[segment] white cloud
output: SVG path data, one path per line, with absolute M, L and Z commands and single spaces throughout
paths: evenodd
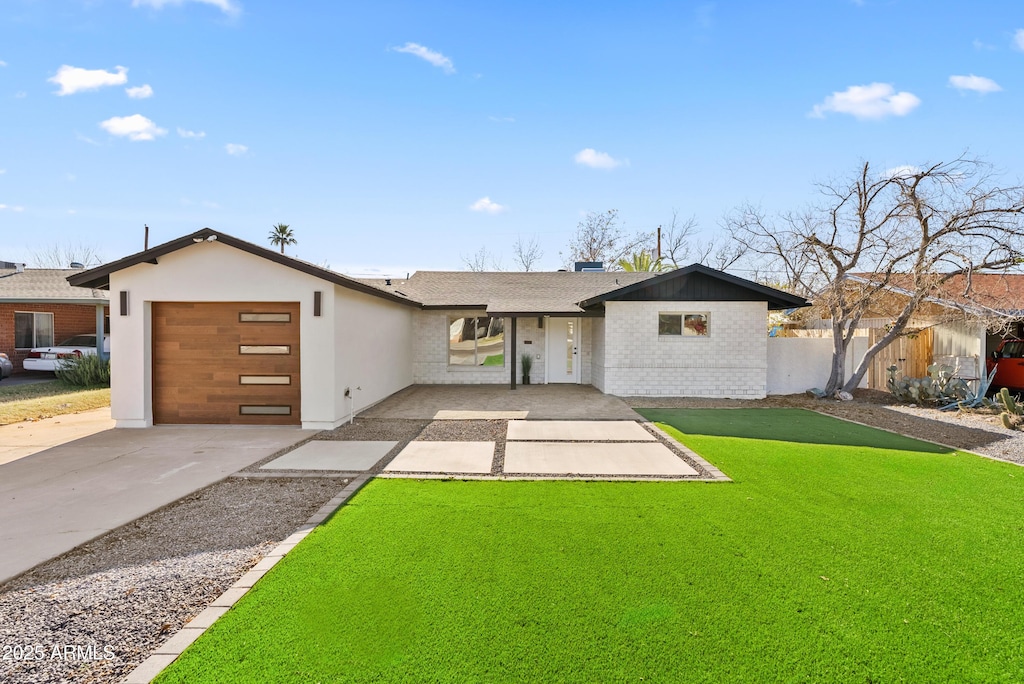
M 996 46 L 989 44 L 975 38 L 972 42 L 974 49 L 980 51 L 992 51 L 996 49 Z
M 77 210 L 73 209 L 68 209 L 66 214 L 73 215 L 77 213 Z
M 599 152 L 592 148 L 585 148 L 579 152 L 574 156 L 574 160 L 578 164 L 593 168 L 609 170 L 622 165 L 628 165 L 628 160 L 617 160 L 608 154 L 603 152 Z
M 972 74 L 967 76 L 957 75 L 951 75 L 949 78 L 949 85 L 961 91 L 970 90 L 982 94 L 1001 91 L 1003 89 L 993 80 L 985 77 L 977 76 Z
M 103 87 L 121 85 L 127 82 L 127 68 L 122 66 L 116 66 L 114 72 L 110 72 L 100 69 L 90 70 L 63 64 L 54 76 L 47 81 L 60 86 L 60 90 L 54 93 L 60 96 L 68 95 L 83 91 L 96 90 Z
M 0 169 L 0 175 L 6 174 L 7 170 L 5 169 Z
M 6 61 L 0 60 L 0 67 L 7 67 L 8 65 L 8 63 Z
M 202 206 L 209 209 L 220 209 L 222 206 L 215 202 L 207 200 L 202 201 Z
M 484 196 L 468 207 L 473 211 L 486 213 L 494 215 L 508 211 L 509 207 L 492 201 L 488 196 Z
M 178 6 L 185 4 L 187 2 L 195 2 L 212 6 L 217 8 L 226 14 L 234 16 L 240 13 L 241 7 L 239 4 L 230 0 L 132 0 L 132 7 L 147 6 L 159 10 L 169 5 Z
M 145 99 L 151 97 L 154 91 L 150 85 L 145 84 L 141 86 L 125 88 L 125 91 L 129 98 L 136 99 Z
M 205 137 L 205 132 L 201 131 L 194 131 L 188 130 L 178 127 L 177 132 L 180 137 L 188 139 L 201 139 Z
M 454 74 L 456 71 L 450 58 L 417 43 L 408 42 L 402 47 L 392 48 L 393 51 L 403 53 L 411 54 L 424 60 L 436 67 L 440 68 L 447 74 Z
M 242 156 L 246 154 L 249 148 L 245 145 L 232 143 L 225 144 L 225 149 L 228 154 L 234 156 Z
M 1019 50 L 1024 51 L 1024 29 L 1017 29 L 1014 35 L 1013 44 L 1015 48 Z
M 913 175 L 921 171 L 920 167 L 912 165 L 902 165 L 887 169 L 883 172 L 883 176 L 886 178 L 900 177 Z
M 127 137 L 132 141 L 151 141 L 158 137 L 166 134 L 168 130 L 160 128 L 151 120 L 139 114 L 125 117 L 113 117 L 100 123 L 99 126 L 114 136 Z
M 17 99 L 23 99 L 27 97 L 27 92 L 25 91 L 19 91 L 15 93 L 14 98 Z
M 98 146 L 101 144 L 93 139 L 83 135 L 83 134 L 76 132 L 76 138 L 80 141 L 84 142 L 91 145 Z
M 881 83 L 874 83 L 864 86 L 851 86 L 845 91 L 832 93 L 820 104 L 816 104 L 808 116 L 822 119 L 827 111 L 851 115 L 858 119 L 880 119 L 890 116 L 904 116 L 908 114 L 920 104 L 921 100 L 912 93 L 904 91 L 897 93 L 891 84 Z
M 0 210 L 7 210 L 15 212 L 23 212 L 25 208 L 19 205 L 14 205 L 0 204 Z

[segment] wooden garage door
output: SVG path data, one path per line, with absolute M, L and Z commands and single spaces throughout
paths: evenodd
M 153 414 L 155 424 L 300 424 L 299 347 L 299 303 L 201 303 L 155 302 L 152 307 L 153 381 Z

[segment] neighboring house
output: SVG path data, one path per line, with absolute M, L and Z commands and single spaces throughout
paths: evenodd
M 882 352 L 872 365 L 872 387 L 884 389 L 886 377 L 885 368 L 893 363 L 909 375 L 923 375 L 928 364 L 938 363 L 955 367 L 959 376 L 969 380 L 979 379 L 985 373 L 985 358 L 993 353 L 1004 336 L 1021 337 L 1024 317 L 1024 275 L 1008 273 L 974 273 L 968 279 L 960 275 L 949 280 L 924 301 L 908 325 L 908 332 L 928 331 L 924 344 L 894 343 L 893 348 Z M 892 274 L 887 290 L 891 297 L 878 311 L 869 312 L 861 321 L 860 326 L 872 342 L 882 335 L 897 311 L 911 294 L 910 274 Z M 851 277 L 853 281 L 870 282 L 882 277 L 866 273 Z M 829 327 L 829 321 L 824 319 L 809 327 Z M 907 358 L 916 354 L 922 355 L 919 359 Z
M 97 321 L 97 310 L 104 311 L 107 304 L 107 292 L 99 289 L 71 286 L 67 279 L 69 275 L 80 273 L 83 269 L 26 269 L 23 264 L 0 262 L 0 352 L 6 353 L 12 361 L 15 373 L 23 371 L 22 363 L 31 347 L 50 346 L 75 335 L 97 332 L 97 324 L 103 324 L 104 312 Z
M 109 289 L 111 296 L 112 413 L 119 427 L 144 427 L 157 423 L 301 424 L 305 428 L 334 428 L 350 415 L 412 384 L 517 384 L 522 353 L 534 356 L 532 383 L 584 383 L 611 394 L 759 398 L 767 393 L 767 311 L 807 305 L 802 298 L 695 264 L 669 273 L 577 272 L 491 273 L 461 272 L 419 272 L 407 279 L 359 281 L 209 229 L 204 230 L 68 278 L 76 286 Z

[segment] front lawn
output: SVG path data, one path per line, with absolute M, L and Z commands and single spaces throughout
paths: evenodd
M 56 379 L 51 381 L 29 384 L 5 386 L 0 382 L 0 425 L 10 424 L 28 420 L 34 420 L 89 410 L 110 405 L 110 387 L 90 388 L 72 387 Z
M 166 682 L 265 681 L 702 681 L 1014 681 L 1024 669 L 1024 470 L 799 410 L 643 410 L 650 418 L 689 431 L 678 438 L 733 477 L 735 483 L 473 482 L 375 480 L 289 555 L 157 681 Z M 769 433 L 775 440 L 751 439 Z

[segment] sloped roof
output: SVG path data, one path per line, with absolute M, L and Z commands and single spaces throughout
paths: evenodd
M 423 304 L 425 308 L 481 308 L 493 315 L 526 314 L 571 314 L 583 312 L 578 302 L 657 276 L 657 273 L 635 272 L 482 272 L 460 271 L 418 271 L 407 279 L 391 279 L 390 287 L 381 279 L 367 279 L 362 281 L 380 289 L 403 294 Z
M 1010 273 L 973 273 L 968 280 L 963 274 L 958 274 L 943 284 L 930 295 L 930 300 L 941 305 L 971 309 L 979 308 L 1009 315 L 1024 315 L 1024 274 Z M 913 275 L 900 273 L 890 275 L 890 286 L 896 293 L 907 293 L 913 290 Z M 871 281 L 876 281 L 882 278 L 884 274 L 860 273 L 856 277 Z
M 205 228 L 196 232 L 104 265 L 68 276 L 68 281 L 74 285 L 104 289 L 109 288 L 109 274 L 143 263 L 157 264 L 161 256 L 192 246 L 196 243 L 210 240 L 219 242 L 243 251 L 269 260 L 344 287 L 408 305 L 417 306 L 418 302 L 411 302 L 407 298 L 369 286 L 355 279 L 295 258 L 281 254 L 252 243 L 209 228 Z
M 78 287 L 70 285 L 67 279 L 70 275 L 81 273 L 81 269 L 26 269 L 20 273 L 15 269 L 0 269 L 0 302 L 93 304 L 108 302 L 107 292 L 89 287 Z

